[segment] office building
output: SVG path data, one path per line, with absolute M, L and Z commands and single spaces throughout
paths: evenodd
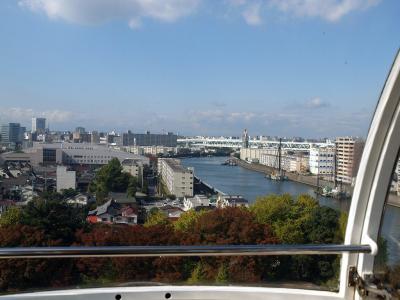
M 80 143 L 34 143 L 32 148 L 24 149 L 25 153 L 6 153 L 1 155 L 1 158 L 5 161 L 23 161 L 30 162 L 33 166 L 46 165 L 70 165 L 93 166 L 98 166 L 107 164 L 111 159 L 116 158 L 121 162 L 127 159 L 134 159 L 138 164 L 142 165 L 149 164 L 149 158 L 143 156 L 116 150 L 108 148 L 104 146 Z
M 39 118 L 33 117 L 32 120 L 32 128 L 31 132 L 34 133 L 41 134 L 45 133 L 46 129 L 46 118 Z
M 336 154 L 336 180 L 340 183 L 353 184 L 355 178 L 357 174 L 360 161 L 362 153 L 364 147 L 364 143 L 361 139 L 350 137 L 338 137 L 335 142 Z
M 23 141 L 25 127 L 21 127 L 19 123 L 6 123 L 1 126 L 1 131 L 0 131 L 2 139 L 1 140 L 1 144 L 7 147 L 12 148 L 16 148 L 17 145 L 22 143 L 22 139 Z
M 91 141 L 89 141 L 93 144 L 100 144 L 100 136 L 98 132 L 99 131 L 92 131 L 91 134 Z
M 161 177 L 161 181 L 164 186 L 168 191 L 168 193 L 180 198 L 186 196 L 193 197 L 193 180 L 194 174 L 193 168 L 186 168 L 181 165 L 179 160 L 175 159 L 167 158 L 158 159 L 158 173 Z

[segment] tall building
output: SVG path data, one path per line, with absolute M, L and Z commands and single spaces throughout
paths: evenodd
M 149 131 L 143 134 L 132 133 L 130 130 L 122 135 L 122 144 L 125 146 L 156 146 L 177 147 L 177 135 L 173 134 L 171 131 L 166 134 L 153 134 L 149 132 Z
M 78 133 L 82 134 L 86 133 L 86 131 L 84 127 L 76 127 L 75 132 Z
M 245 129 L 243 133 L 242 138 L 243 148 L 249 148 L 249 137 L 247 129 Z
M 364 146 L 364 141 L 360 139 L 351 137 L 338 137 L 335 142 L 336 152 L 336 181 L 348 184 L 352 184 L 357 174 L 360 161 Z
M 32 120 L 32 128 L 31 132 L 41 134 L 45 132 L 46 128 L 46 118 L 39 118 L 33 117 Z
M 98 132 L 99 131 L 92 131 L 91 134 L 91 143 L 94 144 L 99 144 L 100 142 L 100 136 Z
M 11 148 L 15 148 L 17 144 L 19 144 L 22 142 L 24 134 L 23 129 L 24 131 L 25 127 L 21 127 L 19 123 L 6 123 L 1 126 L 1 133 L 2 139 L 1 143 Z
M 177 159 L 166 158 L 164 159 L 158 159 L 158 174 L 161 176 L 162 182 L 168 190 L 169 194 L 173 194 L 177 197 L 184 197 L 186 196 L 193 197 L 193 178 L 194 176 L 192 168 L 184 168 Z

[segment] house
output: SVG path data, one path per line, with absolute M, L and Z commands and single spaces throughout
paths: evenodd
M 218 208 L 233 207 L 248 207 L 249 205 L 248 200 L 244 199 L 241 195 L 225 195 L 219 194 L 216 203 Z
M 184 211 L 184 210 L 178 207 L 173 206 L 169 205 L 166 205 L 159 208 L 169 219 L 173 220 L 177 220 L 181 215 Z
M 138 217 L 136 209 L 131 207 L 132 206 L 117 203 L 113 198 L 102 205 L 93 210 L 89 211 L 88 215 L 86 219 L 89 223 L 95 223 L 118 224 L 127 224 L 132 225 L 137 224 L 137 217 Z
M 94 199 L 88 194 L 84 193 L 80 193 L 75 196 L 67 198 L 66 201 L 67 203 L 71 205 L 81 206 L 85 206 L 92 202 L 94 202 Z
M 211 205 L 211 204 L 208 198 L 204 195 L 196 195 L 192 198 L 186 197 L 184 199 L 184 210 L 187 211 L 191 209 L 195 209 L 197 207 L 207 207 Z
M 134 208 L 127 206 L 126 206 L 121 209 L 121 215 L 117 215 L 114 220 L 115 223 L 120 224 L 137 224 L 138 216 L 137 212 Z

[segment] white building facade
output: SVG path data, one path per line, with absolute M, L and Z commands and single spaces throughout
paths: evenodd
M 57 192 L 61 192 L 63 190 L 72 188 L 73 189 L 77 188 L 76 187 L 76 172 L 74 171 L 68 171 L 66 166 L 57 166 L 56 175 L 56 180 Z
M 315 175 L 319 175 L 327 177 L 332 177 L 335 172 L 335 148 L 328 146 L 326 147 L 316 147 L 310 149 L 309 162 L 309 169 L 311 174 Z

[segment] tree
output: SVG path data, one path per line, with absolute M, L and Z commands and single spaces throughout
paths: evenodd
M 131 176 L 129 179 L 129 182 L 127 190 L 127 196 L 130 197 L 135 197 L 137 191 L 138 181 L 136 177 Z
M 150 212 L 144 225 L 146 227 L 148 227 L 158 225 L 166 225 L 170 224 L 170 222 L 167 217 L 163 212 L 156 208 L 153 208 Z
M 1 216 L 0 221 L 0 226 L 4 226 L 17 224 L 20 222 L 21 216 L 21 209 L 17 207 L 11 207 L 5 211 Z
M 67 204 L 66 202 L 57 200 L 49 200 L 37 199 L 28 203 L 28 204 L 22 211 L 20 222 L 22 224 L 38 228 L 43 231 L 48 239 L 56 240 L 63 244 L 70 245 L 74 240 L 74 236 L 76 230 L 85 226 L 86 212 L 82 209 L 77 207 L 73 207 Z
M 181 215 L 178 220 L 173 223 L 174 229 L 178 231 L 186 231 L 191 229 L 197 221 L 200 216 L 205 212 L 204 210 L 197 212 L 194 210 L 189 210 Z

